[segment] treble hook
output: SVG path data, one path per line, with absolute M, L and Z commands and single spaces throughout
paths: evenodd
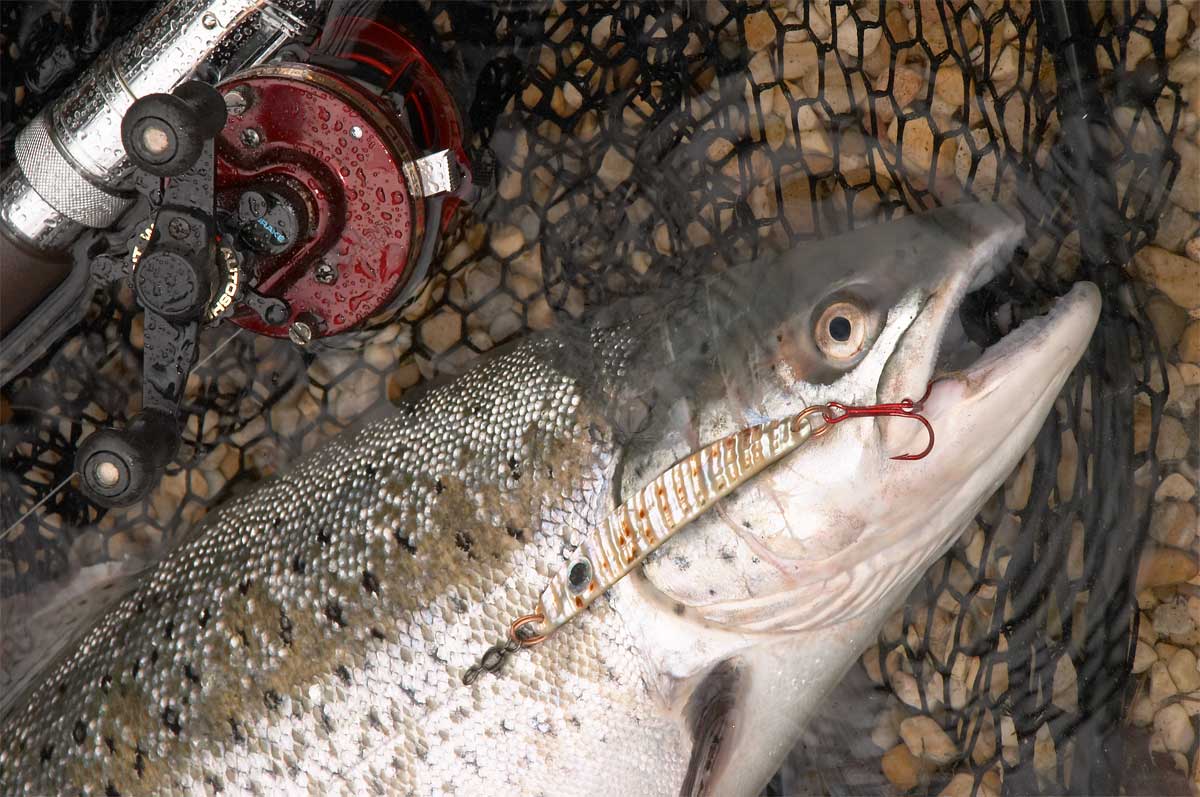
M 894 403 L 884 403 L 862 407 L 848 406 L 835 401 L 826 404 L 821 414 L 825 424 L 833 425 L 853 417 L 879 417 L 883 416 L 912 418 L 920 422 L 925 428 L 928 434 L 928 444 L 919 454 L 904 454 L 891 457 L 892 460 L 913 461 L 926 457 L 933 450 L 935 439 L 934 430 L 929 420 L 920 414 L 932 388 L 930 383 L 925 393 L 918 401 L 906 398 Z

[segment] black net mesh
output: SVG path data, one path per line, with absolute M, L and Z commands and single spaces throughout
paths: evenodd
M 1023 0 L 745 4 L 713 1 L 685 3 L 425 4 L 420 22 L 449 72 L 458 74 L 479 161 L 494 167 L 494 185 L 446 238 L 428 285 L 401 312 L 346 340 L 308 352 L 226 326 L 208 330 L 186 393 L 184 446 L 162 483 L 143 504 L 121 511 L 100 510 L 68 484 L 75 444 L 99 425 L 122 421 L 137 410 L 142 321 L 123 292 L 99 296 L 83 324 L 3 391 L 0 589 L 7 596 L 83 564 L 158 551 L 218 504 L 423 379 L 460 370 L 481 352 L 610 299 L 905 213 L 974 197 L 1018 205 L 1030 233 L 1012 268 L 971 298 L 963 317 L 971 336 L 987 344 L 1082 277 L 1098 281 L 1107 299 L 1100 332 L 1021 467 L 950 554 L 932 569 L 862 662 L 875 690 L 872 738 L 887 755 L 857 762 L 847 746 L 809 741 L 770 787 L 774 793 L 904 791 L 963 794 L 1116 793 L 1124 759 L 1114 738 L 1128 695 L 1135 626 L 1134 569 L 1146 530 L 1166 396 L 1163 352 L 1145 317 L 1145 293 L 1122 278 L 1123 258 L 1153 239 L 1159 222 L 1193 230 L 1166 201 L 1180 161 L 1171 146 L 1183 112 L 1182 86 L 1169 78 L 1167 63 L 1182 47 L 1174 13 L 1159 4 L 1090 2 L 1104 96 L 1114 123 L 1108 141 L 1115 199 L 1103 247 L 1078 230 L 1077 183 L 1064 163 L 1053 62 L 1034 8 Z M 913 734 L 946 750 L 916 759 L 902 748 Z M 53 52 L 54 39 L 22 45 Z

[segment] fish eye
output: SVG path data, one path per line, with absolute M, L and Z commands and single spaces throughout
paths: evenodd
M 590 563 L 586 560 L 579 560 L 573 563 L 568 573 L 568 586 L 571 592 L 575 594 L 583 592 L 591 581 L 591 568 Z
M 831 360 L 844 362 L 856 357 L 862 350 L 866 342 L 868 330 L 868 317 L 863 308 L 849 301 L 839 301 L 828 306 L 821 314 L 815 326 L 814 335 L 817 346 L 822 353 Z

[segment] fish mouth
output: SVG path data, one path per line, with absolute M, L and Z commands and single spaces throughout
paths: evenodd
M 912 388 L 911 397 L 926 395 L 922 413 L 932 424 L 939 443 L 954 443 L 966 415 L 984 412 L 991 419 L 989 431 L 1006 422 L 1015 430 L 1025 416 L 1036 415 L 1040 426 L 1042 404 L 1053 399 L 1089 343 L 1100 313 L 1101 300 L 1098 288 L 1091 282 L 1078 282 L 1065 295 L 1055 298 L 1041 315 L 1028 318 L 985 349 L 960 339 L 960 331 L 950 326 L 935 362 L 929 369 L 923 389 Z M 888 450 L 914 440 L 912 423 L 893 419 L 881 429 Z M 976 429 L 985 426 L 977 420 L 966 424 Z M 978 439 L 979 444 L 996 436 L 991 434 Z

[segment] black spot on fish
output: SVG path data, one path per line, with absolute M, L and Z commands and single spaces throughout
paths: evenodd
M 134 769 L 139 779 L 143 778 L 145 770 L 145 754 L 139 744 L 136 748 L 135 752 Z
M 244 579 L 239 585 L 239 593 L 244 596 L 247 594 L 252 584 L 252 579 Z
M 243 644 L 248 650 L 250 646 L 250 638 L 245 629 L 240 627 L 236 630 Z
M 326 545 L 330 543 L 331 539 L 331 535 L 330 531 L 326 528 L 318 531 L 317 536 L 318 540 L 322 545 Z
M 203 608 L 200 613 L 198 620 L 198 625 L 202 628 L 206 627 L 207 623 L 210 618 L 210 613 L 207 608 Z
M 336 669 L 336 673 L 346 686 L 350 686 L 352 682 L 351 673 L 345 665 L 339 665 Z
M 179 735 L 181 731 L 180 719 L 177 711 L 171 707 L 166 707 L 162 713 L 162 720 L 164 725 L 175 735 Z
M 710 341 L 704 340 L 701 344 L 700 349 L 700 353 L 703 355 L 707 355 L 711 349 Z
M 294 639 L 293 632 L 293 626 L 292 622 L 282 607 L 280 608 L 280 631 L 281 637 L 285 644 L 289 646 L 293 643 Z
M 456 595 L 451 595 L 450 600 L 455 611 L 461 614 L 467 612 L 468 606 L 466 602 L 460 597 Z
M 156 664 L 159 658 L 159 652 L 157 647 L 152 647 L 150 658 L 151 665 Z
M 103 692 L 107 693 L 111 686 L 113 680 L 111 674 L 107 673 L 101 677 L 100 682 L 100 687 Z
M 444 485 L 440 478 L 435 480 L 434 488 L 435 486 L 435 493 L 440 495 L 445 489 Z
M 519 480 L 521 477 L 521 473 L 520 464 L 515 457 L 509 457 L 508 463 L 514 479 Z
M 362 581 L 362 585 L 364 589 L 373 594 L 377 594 L 379 591 L 380 585 L 377 579 L 371 571 L 363 571 Z
M 525 535 L 523 530 L 512 526 L 506 526 L 506 531 L 509 536 L 521 542 L 524 542 Z
M 299 553 L 293 557 L 292 564 L 292 571 L 298 574 L 305 574 L 306 563 L 303 557 Z
M 53 754 L 54 746 L 51 742 L 42 747 L 39 757 L 42 764 L 49 762 Z
M 344 627 L 347 623 L 342 608 L 339 603 L 335 601 L 326 604 L 324 611 L 325 617 L 339 627 Z
M 456 546 L 465 552 L 469 553 L 473 544 L 473 540 L 469 534 L 458 530 L 455 535 L 455 542 Z
M 244 743 L 246 739 L 236 719 L 231 716 L 228 720 L 231 730 L 232 737 L 235 743 Z
M 134 660 L 131 669 L 131 675 L 134 680 L 136 680 L 140 672 L 141 664 L 141 659 L 139 658 Z
M 735 560 L 736 556 L 732 549 L 726 548 L 722 548 L 719 553 L 719 558 L 723 561 L 730 562 Z
M 201 681 L 199 674 L 195 669 L 191 662 L 186 662 L 184 668 L 184 674 L 187 679 L 194 684 L 200 685 Z
M 168 620 L 164 628 L 163 634 L 163 638 L 168 640 L 172 638 L 174 626 L 173 620 Z
M 65 694 L 67 686 L 66 682 L 64 681 L 58 684 L 57 692 L 60 696 Z
M 396 539 L 410 554 L 414 555 L 417 553 L 417 549 L 410 539 L 399 530 L 398 529 L 393 533 Z
M 104 743 L 110 754 L 115 754 L 115 740 L 110 736 L 105 736 L 103 739 Z
M 372 627 L 370 630 L 371 636 L 376 639 L 382 641 L 386 640 L 386 636 L 381 630 L 376 627 Z
M 326 708 L 323 704 L 319 708 L 320 715 L 322 724 L 327 733 L 332 733 L 335 731 L 334 723 L 327 713 Z
M 382 723 L 375 710 L 373 708 L 369 710 L 367 719 L 371 727 L 376 730 L 382 731 L 383 729 Z
M 681 603 L 676 602 L 673 607 L 673 610 L 676 615 L 681 616 L 685 613 L 686 607 Z
M 742 523 L 743 527 L 747 529 L 751 529 L 752 528 L 752 524 L 747 520 L 743 520 Z
M 146 604 L 144 599 L 139 599 L 135 607 L 136 613 L 141 614 L 146 611 Z
M 212 788 L 215 793 L 222 793 L 224 790 L 224 786 L 222 780 L 216 776 L 209 774 L 211 775 L 206 775 L 205 780 Z
M 264 703 L 269 710 L 277 710 L 281 704 L 281 697 L 275 690 L 271 689 L 264 692 Z
M 121 793 L 117 790 L 114 784 L 110 781 L 106 784 L 105 791 L 105 797 L 121 797 Z

